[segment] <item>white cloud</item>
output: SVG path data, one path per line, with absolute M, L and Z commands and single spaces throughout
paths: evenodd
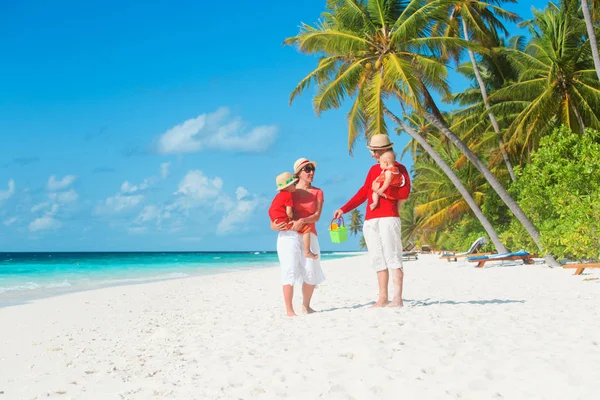
M 43 202 L 32 207 L 30 211 L 33 213 L 35 213 L 48 207 L 51 205 L 49 202 Z
M 150 185 L 155 183 L 156 178 L 152 177 L 150 178 L 146 178 L 141 184 L 137 185 L 133 185 L 128 182 L 129 181 L 124 181 L 120 189 L 122 193 L 134 193 L 140 191 L 147 190 Z
M 223 107 L 212 113 L 199 115 L 167 130 L 158 140 L 158 152 L 165 154 L 193 153 L 206 149 L 251 152 L 262 152 L 269 148 L 273 143 L 276 137 L 278 129 L 275 125 L 259 126 L 248 129 L 248 124 L 239 117 L 231 116 L 229 109 Z
M 49 195 L 50 199 L 54 202 L 56 202 L 62 204 L 70 203 L 75 202 L 78 198 L 79 197 L 77 192 L 73 189 L 70 190 L 61 192 L 51 193 Z M 32 210 L 33 212 L 33 207 Z
M 8 189 L 5 191 L 0 191 L 0 201 L 6 200 L 14 195 L 15 191 L 15 181 L 11 178 L 8 182 Z
M 116 195 L 108 198 L 96 208 L 96 213 L 116 213 L 130 209 L 135 207 L 141 203 L 144 199 L 144 195 L 124 195 L 118 192 Z
M 162 179 L 166 179 L 168 177 L 170 170 L 170 162 L 163 162 L 165 163 L 161 163 L 160 167 L 161 177 Z
M 16 222 L 18 219 L 18 217 L 11 217 L 13 218 L 9 218 L 3 221 L 3 223 L 5 226 L 9 226 Z
M 255 212 L 261 203 L 261 199 L 249 195 L 249 193 L 244 187 L 238 187 L 236 190 L 236 197 L 237 201 L 222 218 L 217 227 L 217 235 L 224 235 L 232 233 L 236 231 L 240 231 L 245 229 L 246 223 Z
M 73 183 L 76 178 L 76 176 L 70 175 L 68 175 L 63 178 L 59 180 L 57 180 L 55 175 L 51 175 L 49 178 L 47 185 L 48 190 L 53 191 L 58 191 L 63 190 L 67 188 Z
M 142 210 L 134 222 L 137 224 L 143 224 L 150 221 L 159 220 L 161 217 L 161 211 L 159 207 L 154 205 L 146 205 Z
M 221 191 L 223 185 L 223 181 L 219 176 L 212 179 L 208 178 L 201 170 L 190 170 L 180 183 L 177 190 L 176 195 L 182 195 L 191 200 L 194 200 L 200 202 L 209 199 L 217 197 Z
M 44 230 L 51 230 L 60 228 L 63 224 L 50 215 L 47 215 L 36 219 L 30 223 L 29 228 L 32 232 Z

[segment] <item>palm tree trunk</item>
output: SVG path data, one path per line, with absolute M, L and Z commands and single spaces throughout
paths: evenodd
M 499 141 L 499 145 L 503 158 L 512 181 L 516 181 L 516 177 L 507 152 L 502 139 L 499 125 L 492 111 L 491 112 L 486 88 L 480 73 L 473 51 L 469 48 L 468 51 L 479 87 L 481 92 L 485 107 L 495 132 L 497 134 Z M 466 20 L 462 18 L 463 33 L 465 41 L 469 41 L 468 28 Z
M 587 30 L 588 35 L 591 47 L 593 60 L 598 78 L 600 81 L 600 59 L 599 50 L 594 30 L 594 25 L 591 16 L 588 0 L 581 0 L 583 12 Z
M 384 113 L 397 124 L 421 145 L 421 146 L 437 164 L 448 177 L 463 197 L 477 218 L 484 228 L 499 253 L 505 253 L 508 251 L 501 241 L 498 235 L 473 198 L 466 188 L 452 169 L 423 137 L 394 114 L 386 108 Z
M 576 106 L 570 101 L 569 102 L 578 122 L 581 129 L 582 134 L 586 133 L 585 132 L 585 125 L 583 119 Z
M 540 251 L 544 251 L 541 242 L 540 235 L 534 225 L 527 217 L 523 211 L 502 185 L 481 160 L 470 150 L 468 146 L 449 129 L 443 122 L 438 119 L 431 113 L 425 110 L 422 110 L 424 116 L 428 121 L 445 135 L 471 162 L 483 175 L 484 177 L 515 216 L 521 223 L 534 241 Z M 547 263 L 553 267 L 560 267 L 560 264 L 549 254 L 544 256 Z

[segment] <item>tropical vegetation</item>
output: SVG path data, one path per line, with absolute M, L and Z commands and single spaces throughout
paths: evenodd
M 426 243 L 438 248 L 466 248 L 476 238 L 483 235 L 490 238 L 489 246 L 499 251 L 525 249 L 546 255 L 551 263 L 555 258 L 600 258 L 600 250 L 597 220 L 600 204 L 598 186 L 592 171 L 600 170 L 592 155 L 600 142 L 600 63 L 596 38 L 600 28 L 596 1 L 564 0 L 533 11 L 531 16 L 520 16 L 506 9 L 514 0 L 494 0 L 486 2 L 475 0 L 328 0 L 319 21 L 312 25 L 302 23 L 299 34 L 284 41 L 304 53 L 320 57 L 316 67 L 292 91 L 291 100 L 314 86 L 313 106 L 317 114 L 349 104 L 347 145 L 350 155 L 358 138 L 368 139 L 375 134 L 408 134 L 411 140 L 405 149 L 413 158 L 411 197 L 401 208 L 403 238 L 417 243 Z M 454 68 L 471 85 L 463 90 L 454 90 L 448 78 L 448 68 Z M 361 214 L 352 214 L 351 232 L 357 233 L 362 220 Z M 511 36 L 506 23 L 522 29 L 526 34 Z

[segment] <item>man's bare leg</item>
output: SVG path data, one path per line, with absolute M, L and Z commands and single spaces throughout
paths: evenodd
M 304 251 L 304 254 L 305 258 L 317 259 L 319 256 L 311 252 L 310 243 L 310 233 L 308 232 L 302 235 Z
M 292 317 L 296 316 L 295 312 L 294 312 L 292 303 L 294 287 L 291 285 L 283 285 L 283 293 L 287 316 Z
M 393 291 L 393 297 L 392 301 L 388 305 L 388 307 L 403 307 L 402 293 L 403 289 L 403 271 L 400 267 L 396 269 L 392 269 Z
M 311 299 L 314 292 L 315 286 L 316 285 L 310 285 L 306 283 L 303 283 L 302 289 L 303 295 L 303 312 L 306 313 L 310 314 L 316 312 L 310 306 Z
M 383 307 L 387 306 L 388 302 L 388 293 L 389 273 L 387 268 L 377 272 L 377 276 L 379 289 L 379 298 L 377 302 L 371 306 L 371 308 L 376 307 Z

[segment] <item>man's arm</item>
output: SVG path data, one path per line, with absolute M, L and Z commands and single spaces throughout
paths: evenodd
M 385 172 L 385 179 L 383 183 L 379 189 L 378 188 L 377 192 L 380 196 L 383 195 L 389 186 L 392 180 L 392 172 L 388 170 L 386 171 Z
M 405 167 L 401 164 L 396 162 L 395 166 L 398 168 L 400 173 L 403 177 L 404 183 L 401 187 L 397 187 L 393 186 L 389 189 L 388 194 L 393 197 L 399 200 L 404 200 L 408 198 L 410 193 L 410 177 Z
M 334 212 L 334 218 L 339 218 L 343 214 L 351 211 L 362 204 L 367 198 L 369 191 L 369 183 L 370 169 L 364 184 L 350 200 L 343 206 L 339 209 Z

